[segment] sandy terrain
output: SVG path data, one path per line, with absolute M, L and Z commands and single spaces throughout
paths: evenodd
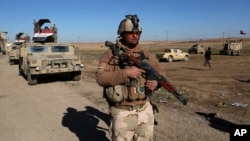
M 102 88 L 95 83 L 95 73 L 99 55 L 106 49 L 102 43 L 75 44 L 81 52 L 82 59 L 86 67 L 83 72 L 82 79 L 77 82 L 71 81 L 63 77 L 50 77 L 49 79 L 41 80 L 38 85 L 33 86 L 29 86 L 24 78 L 18 75 L 18 70 L 17 65 L 9 65 L 7 56 L 0 55 L 0 76 L 2 79 L 0 82 L 0 135 L 1 141 L 82 141 L 103 141 L 108 140 L 108 108 L 106 103 L 102 96 Z M 192 54 L 190 59 L 187 63 L 181 61 L 172 63 L 162 62 L 161 63 L 167 71 L 167 78 L 176 88 L 180 93 L 189 99 L 189 103 L 185 107 L 170 94 L 163 89 L 157 92 L 151 99 L 159 111 L 155 116 L 158 125 L 155 125 L 155 141 L 164 141 L 168 140 L 177 141 L 198 141 L 202 140 L 211 141 L 229 141 L 229 124 L 250 124 L 250 112 L 249 108 L 250 94 L 250 45 L 249 41 L 244 41 L 244 53 L 240 56 L 230 56 L 218 55 L 218 50 L 222 47 L 220 42 L 203 42 L 206 47 L 211 46 L 213 54 L 212 57 L 212 69 L 210 70 L 202 65 L 204 60 L 202 55 L 198 55 Z M 166 47 L 182 48 L 185 52 L 194 42 L 176 43 L 165 43 L 143 42 L 142 47 L 150 50 L 155 53 Z M 236 102 L 249 105 L 238 106 L 232 105 Z M 212 113 L 216 113 L 215 117 Z

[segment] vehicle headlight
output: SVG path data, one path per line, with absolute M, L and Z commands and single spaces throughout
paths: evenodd
M 38 71 L 40 70 L 40 67 L 36 67 L 35 70 Z
M 80 58 L 76 58 L 73 60 L 78 61 L 80 60 Z

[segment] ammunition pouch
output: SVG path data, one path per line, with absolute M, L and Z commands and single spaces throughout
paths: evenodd
M 123 85 L 116 85 L 118 86 L 109 87 L 105 88 L 105 95 L 106 97 L 109 101 L 117 103 L 122 101 L 124 98 L 124 93 L 127 93 L 123 91 L 127 91 L 126 90 Z
M 145 78 L 144 78 L 141 76 L 139 76 L 139 78 L 131 80 L 130 82 L 126 84 L 127 86 L 128 91 L 128 95 L 127 95 L 126 99 L 131 101 L 143 99 L 145 98 L 145 84 L 146 82 Z
M 124 85 L 119 85 L 111 87 L 106 87 L 104 90 L 105 97 L 106 97 L 108 101 L 115 103 L 117 103 L 121 102 L 125 100 L 127 101 L 131 101 L 142 100 L 146 98 L 146 94 L 145 81 L 146 81 L 141 75 L 138 79 L 134 80 L 131 81 Z

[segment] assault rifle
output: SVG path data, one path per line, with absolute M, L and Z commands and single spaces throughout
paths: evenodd
M 112 51 L 114 55 L 119 55 L 119 51 L 121 50 L 125 53 L 121 55 L 123 55 L 128 59 L 133 62 L 136 66 L 144 70 L 145 71 L 147 76 L 153 80 L 159 81 L 157 82 L 168 91 L 174 95 L 178 100 L 182 102 L 183 105 L 186 105 L 188 101 L 185 97 L 181 96 L 178 91 L 176 91 L 174 87 L 168 82 L 166 78 L 161 75 L 146 61 L 140 60 L 135 57 L 129 49 L 119 46 L 116 45 L 109 41 L 106 41 L 105 44 L 105 46 L 109 47 Z

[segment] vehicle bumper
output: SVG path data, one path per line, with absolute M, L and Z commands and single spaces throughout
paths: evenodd
M 30 73 L 33 75 L 37 75 L 48 74 L 55 74 L 60 73 L 75 72 L 81 71 L 85 68 L 81 66 L 83 65 L 77 65 L 77 66 L 70 68 L 45 68 L 35 67 L 30 69 Z

